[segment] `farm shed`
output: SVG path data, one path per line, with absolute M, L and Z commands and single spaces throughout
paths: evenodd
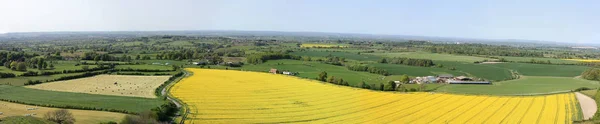
M 273 69 L 273 68 L 269 70 L 269 73 L 277 74 L 278 70 L 277 69 Z
M 437 76 L 439 77 L 437 78 L 446 79 L 450 79 L 454 77 L 452 74 L 441 74 Z
M 448 83 L 451 84 L 491 84 L 491 82 L 489 81 L 470 81 L 454 80 L 448 80 Z
M 292 75 L 292 72 L 287 71 L 283 71 L 283 73 L 281 74 L 288 75 Z

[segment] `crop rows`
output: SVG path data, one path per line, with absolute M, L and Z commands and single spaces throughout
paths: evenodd
M 175 85 L 171 91 L 173 95 L 187 104 L 191 110 L 185 121 L 190 124 L 199 123 L 295 123 L 299 122 L 312 123 L 570 123 L 577 113 L 576 100 L 572 93 L 541 96 L 494 96 L 472 95 L 458 95 L 434 93 L 398 93 L 380 92 L 339 86 L 286 76 L 265 73 L 219 70 L 197 69 L 187 69 L 193 72 L 194 76 L 186 78 Z

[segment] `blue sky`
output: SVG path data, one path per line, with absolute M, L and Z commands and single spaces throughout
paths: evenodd
M 593 0 L 458 0 L 323 0 L 187 0 L 40 0 L 2 0 L 0 4 L 0 32 L 78 31 L 145 31 L 168 30 L 250 30 L 273 31 L 299 31 L 353 33 L 428 36 L 494 39 L 521 39 L 555 41 L 580 43 L 587 42 L 600 42 L 600 1 Z

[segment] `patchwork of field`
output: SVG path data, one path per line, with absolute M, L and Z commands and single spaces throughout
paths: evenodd
M 373 66 L 379 68 L 385 69 L 390 73 L 394 75 L 402 75 L 404 74 L 412 76 L 429 76 L 443 74 L 450 74 L 459 76 L 461 75 L 465 75 L 467 74 L 457 71 L 455 71 L 444 68 L 430 67 L 426 67 L 414 66 L 395 64 L 382 64 L 379 63 L 375 64 L 369 64 L 369 66 Z
M 474 95 L 456 95 L 436 93 L 400 93 L 380 92 L 339 86 L 287 76 L 264 73 L 224 70 L 186 69 L 193 72 L 193 76 L 186 78 L 173 86 L 171 94 L 186 103 L 191 110 L 186 119 L 186 123 L 296 123 L 300 122 L 313 123 L 462 123 L 569 123 L 580 118 L 578 114 L 577 101 L 572 93 L 540 96 L 496 96 Z
M 346 59 L 362 61 L 377 61 L 381 59 L 383 57 L 371 55 L 366 54 L 362 54 L 346 52 L 337 52 L 319 51 L 302 51 L 300 52 L 294 52 L 290 54 L 301 56 L 320 57 L 326 57 L 330 55 L 333 56 L 338 57 L 342 57 Z
M 0 118 L 12 116 L 20 116 L 31 115 L 31 116 L 43 118 L 46 113 L 50 111 L 59 110 L 56 108 L 38 107 L 36 106 L 26 105 L 7 102 L 0 101 L 0 113 L 1 111 Z M 76 120 L 76 124 L 96 124 L 102 122 L 114 121 L 117 122 L 124 118 L 125 114 L 119 113 L 107 112 L 99 111 L 77 110 L 68 110 L 72 113 Z
M 585 66 L 567 65 L 557 65 L 539 64 L 517 63 L 500 63 L 496 64 L 481 64 L 484 66 L 503 68 L 512 70 L 516 71 L 520 74 L 528 76 L 545 76 L 566 77 L 573 77 L 581 75 L 582 72 L 589 68 L 589 67 Z M 483 73 L 486 74 L 488 73 Z
M 25 86 L 28 88 L 56 91 L 71 92 L 83 93 L 96 94 L 109 95 L 126 96 L 139 97 L 152 98 L 156 98 L 155 91 L 159 86 L 169 79 L 169 76 L 138 76 L 116 75 L 100 75 L 96 76 L 71 80 L 62 81 L 46 83 L 35 85 Z
M 519 79 L 497 82 L 495 82 L 491 85 L 470 85 L 466 84 L 462 85 L 446 85 L 437 89 L 437 92 L 459 93 L 474 94 L 499 95 L 528 95 L 547 94 L 561 92 L 569 92 L 578 88 L 585 87 L 589 88 L 593 88 L 600 87 L 600 83 L 593 81 L 571 77 L 557 77 L 535 76 L 523 76 Z
M 0 85 L 0 100 L 5 101 L 14 101 L 22 103 L 40 105 L 45 105 L 57 107 L 66 107 L 89 108 L 94 108 L 100 110 L 116 110 L 124 112 L 133 112 L 137 113 L 146 111 L 159 106 L 164 102 L 158 98 L 127 97 L 125 96 L 119 96 L 105 95 L 81 93 L 66 92 L 56 91 L 42 90 L 22 87 L 20 86 Z
M 506 80 L 513 79 L 513 77 L 510 69 L 505 68 L 501 67 L 496 67 L 497 64 L 478 64 L 462 62 L 446 61 L 434 61 L 434 63 L 443 65 L 445 69 L 446 68 L 455 68 L 457 72 L 462 72 L 475 77 L 482 78 L 493 81 L 501 81 Z M 504 64 L 502 63 L 497 63 L 500 64 Z
M 366 53 L 366 54 L 379 56 L 386 57 L 402 57 L 407 58 L 424 59 L 428 59 L 442 61 L 452 61 L 467 62 L 471 62 L 487 60 L 491 60 L 492 59 L 482 57 L 468 56 L 462 55 L 442 54 L 433 53 L 419 52 L 404 52 L 400 53 Z
M 294 60 L 271 60 L 264 63 L 255 65 L 245 65 L 240 69 L 245 71 L 268 72 L 270 68 L 275 68 L 281 70 L 288 70 L 300 73 L 296 76 L 304 78 L 313 79 L 317 77 L 321 72 L 326 71 L 329 76 L 334 76 L 337 78 L 343 78 L 346 82 L 347 80 L 351 86 L 357 86 L 361 81 L 365 81 L 366 83 L 373 84 L 385 83 L 387 81 L 381 79 L 385 76 L 366 72 L 351 71 L 346 68 L 342 66 L 338 66 L 316 62 L 309 62 Z
M 545 61 L 543 62 L 550 61 L 551 63 L 555 63 L 572 64 L 580 63 L 576 61 L 574 61 L 561 59 L 549 58 L 531 57 L 521 57 L 503 56 L 495 56 L 493 57 L 503 58 L 509 61 L 522 62 L 530 62 L 532 59 L 536 61 Z

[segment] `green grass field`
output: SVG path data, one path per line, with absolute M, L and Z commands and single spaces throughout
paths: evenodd
M 62 107 L 67 106 L 88 107 L 108 109 L 125 110 L 132 112 L 140 112 L 147 111 L 162 104 L 163 101 L 159 99 L 154 99 L 134 97 L 111 96 L 107 95 L 99 95 L 79 93 L 75 93 L 63 92 L 40 90 L 21 87 L 15 86 L 4 85 L 0 85 L 0 99 L 7 100 L 17 101 L 29 104 L 45 105 L 62 106 Z
M 390 73 L 394 75 L 401 75 L 405 74 L 411 76 L 433 76 L 441 74 L 450 74 L 458 76 L 461 75 L 465 75 L 467 74 L 461 72 L 450 70 L 446 68 L 427 67 L 411 66 L 406 65 L 390 64 L 382 64 L 376 63 L 378 64 L 370 64 L 368 65 L 387 70 Z
M 561 92 L 567 92 L 579 88 L 583 87 L 594 88 L 600 87 L 600 83 L 596 81 L 592 81 L 570 77 L 555 77 L 533 76 L 524 76 L 519 79 L 500 82 L 496 82 L 491 85 L 471 85 L 467 84 L 463 85 L 459 84 L 452 84 L 444 86 L 436 90 L 438 92 L 443 92 L 465 94 L 476 94 L 499 95 L 528 95 L 543 94 Z
M 37 80 L 42 81 L 51 80 L 59 78 L 59 77 L 77 75 L 82 74 L 84 73 L 69 73 L 67 74 L 59 74 L 47 76 L 41 76 L 23 77 L 5 78 L 0 78 L 0 85 L 7 84 L 5 85 L 22 86 L 30 80 Z
M 342 66 L 336 66 L 327 64 L 323 64 L 318 62 L 309 62 L 294 60 L 271 60 L 262 64 L 254 65 L 246 65 L 241 68 L 242 70 L 247 71 L 268 72 L 270 68 L 275 68 L 281 70 L 288 70 L 294 72 L 299 72 L 298 78 L 299 77 L 307 78 L 311 79 L 315 79 L 322 71 L 326 71 L 328 74 L 328 76 L 334 76 L 340 79 L 340 77 L 349 82 L 349 84 L 355 86 L 362 81 L 369 83 L 377 84 L 386 82 L 387 80 L 382 79 L 386 76 L 363 72 L 351 71 Z M 277 64 L 282 63 L 284 64 Z
M 162 65 L 155 65 L 149 64 L 145 64 L 143 65 L 119 65 L 114 68 L 117 69 L 129 69 L 127 68 L 136 69 L 143 69 L 160 70 L 171 70 L 173 69 L 172 66 Z
M 517 63 L 499 63 L 497 64 L 480 64 L 482 65 L 492 67 L 497 67 L 504 68 L 516 71 L 522 75 L 531 76 L 547 76 L 568 77 L 574 77 L 580 75 L 584 71 L 590 67 L 583 66 L 567 65 L 557 65 L 539 64 Z
M 502 56 L 494 56 L 496 57 L 503 58 L 509 61 L 522 62 L 529 62 L 533 59 L 537 61 L 550 61 L 551 63 L 560 64 L 558 63 L 571 64 L 575 64 L 580 62 L 570 60 L 556 59 L 552 58 L 548 58 L 530 57 L 520 57 Z
M 364 53 L 366 54 L 379 56 L 386 57 L 402 57 L 409 58 L 424 59 L 428 59 L 442 61 L 450 61 L 469 62 L 482 61 L 487 59 L 490 60 L 487 58 L 471 56 L 458 55 L 446 54 L 429 53 L 425 52 L 402 52 L 400 53 Z
M 590 90 L 580 91 L 580 93 L 581 93 L 592 98 L 594 98 L 597 92 L 597 89 L 594 89 Z
M 294 52 L 291 54 L 301 56 L 321 57 L 325 57 L 331 54 L 332 56 L 341 57 L 348 59 L 362 61 L 377 61 L 381 59 L 383 57 L 378 56 L 363 54 L 354 53 L 346 52 L 335 52 L 317 51 L 304 51 L 300 52 Z
M 466 73 L 473 76 L 486 79 L 493 81 L 500 81 L 504 80 L 513 79 L 512 74 L 509 69 L 499 67 L 491 66 L 487 66 L 490 64 L 478 64 L 462 62 L 440 61 L 436 61 L 433 63 L 441 64 L 446 68 L 454 68 L 457 70 L 455 71 Z

